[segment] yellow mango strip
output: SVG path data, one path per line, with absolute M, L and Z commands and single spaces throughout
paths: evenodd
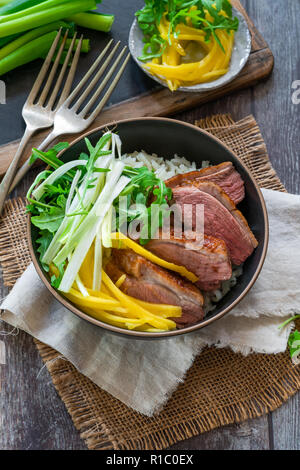
M 131 249 L 136 253 L 142 256 L 155 264 L 156 264 L 169 270 L 174 271 L 185 277 L 191 281 L 196 282 L 199 278 L 189 271 L 184 267 L 166 261 L 160 258 L 144 248 L 140 245 L 124 235 L 124 234 L 120 232 L 116 232 L 111 234 L 113 247 L 119 248 L 119 241 L 121 241 L 123 246 Z
M 93 284 L 93 267 L 92 269 L 94 262 L 94 244 L 93 244 L 87 254 L 80 268 L 79 273 L 80 278 L 86 288 L 92 288 Z
M 218 45 L 216 41 L 214 41 L 214 45 L 212 49 L 209 53 L 205 58 L 198 62 L 183 64 L 177 66 L 161 65 L 149 63 L 145 64 L 145 66 L 150 72 L 163 77 L 167 80 L 168 79 L 176 79 L 184 81 L 195 81 L 200 78 L 202 74 L 206 73 L 212 70 L 216 57 Z
M 95 291 L 91 289 L 87 289 L 88 293 L 89 291 L 90 296 L 99 297 L 108 299 L 112 300 L 111 299 L 115 300 L 109 293 L 108 291 L 103 291 L 101 285 L 101 290 L 99 291 Z
M 223 46 L 225 50 L 225 54 L 221 49 L 218 58 L 215 63 L 213 70 L 227 69 L 232 52 L 232 44 L 231 39 L 227 33 L 225 32 L 220 31 L 216 33 Z
M 170 39 L 171 45 L 169 42 L 169 38 L 168 36 L 170 23 L 166 20 L 164 15 L 163 17 L 159 25 L 158 24 L 158 29 L 161 35 L 161 37 L 167 41 L 169 46 L 173 46 L 173 47 L 178 54 L 183 56 L 185 55 L 185 51 L 184 49 L 179 42 L 177 38 L 174 37 L 174 34 L 170 34 Z
M 201 37 L 196 35 L 186 34 L 179 34 L 179 35 L 178 39 L 182 41 L 194 41 L 200 43 L 202 48 L 204 49 L 206 53 L 209 53 L 211 50 L 213 46 L 213 45 L 211 42 L 207 43 L 205 42 L 204 38 Z
M 124 328 L 125 325 L 128 329 L 134 329 L 138 327 L 140 327 L 145 324 L 142 320 L 138 319 L 130 319 L 122 317 L 103 311 L 99 311 L 95 312 L 94 310 L 87 307 L 83 310 L 93 317 L 101 321 L 123 328 Z
M 129 312 L 133 312 L 147 323 L 157 328 L 165 330 L 173 329 L 177 326 L 172 320 L 160 318 L 142 307 L 121 291 L 115 285 L 105 272 L 102 270 L 103 281 L 105 284 L 118 299 L 123 306 L 127 308 Z
M 156 333 L 160 332 L 164 332 L 166 330 L 160 330 L 156 328 L 154 328 L 150 326 L 140 326 L 142 327 L 137 327 L 136 330 L 139 331 L 147 332 L 152 333 L 152 332 Z
M 204 40 L 205 36 L 205 33 L 202 31 L 198 29 L 191 26 L 186 25 L 182 23 L 178 24 L 180 25 L 177 25 L 175 30 L 177 35 L 180 34 L 185 34 L 196 35 L 202 37 Z
M 180 57 L 177 51 L 176 51 L 174 47 L 167 45 L 165 50 L 163 54 L 162 55 L 162 64 L 165 65 L 175 65 L 175 66 L 180 64 Z M 167 80 L 167 82 L 168 86 L 171 91 L 175 91 L 180 85 L 180 82 L 177 80 Z
M 112 299 L 112 300 L 104 298 L 89 296 L 90 297 L 85 297 L 79 292 L 71 288 L 69 293 L 64 294 L 68 299 L 77 304 L 83 306 L 97 309 L 101 309 L 124 312 L 124 308 L 121 306 L 119 301 Z
M 199 83 L 203 83 L 211 81 L 216 79 L 223 75 L 227 72 L 227 69 L 221 69 L 223 70 L 218 70 L 209 72 L 203 75 L 201 79 L 195 82 L 189 82 L 190 86 L 191 84 L 193 85 Z
M 181 317 L 182 313 L 182 308 L 178 306 L 174 306 L 165 304 L 156 304 L 129 297 L 137 303 L 144 308 L 145 308 L 155 314 L 160 316 L 164 318 L 173 317 L 177 317 L 175 318 Z
M 119 279 L 118 279 L 115 284 L 119 289 L 120 287 L 124 282 L 126 278 L 126 275 L 124 274 L 122 275 L 121 275 Z

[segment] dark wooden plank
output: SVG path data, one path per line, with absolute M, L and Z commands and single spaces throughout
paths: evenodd
M 300 192 L 299 176 L 300 170 L 300 160 L 299 156 L 300 140 L 299 126 L 300 112 L 300 106 L 292 103 L 292 82 L 300 78 L 299 62 L 300 58 L 299 47 L 295 46 L 300 42 L 300 30 L 298 20 L 299 2 L 276 0 L 272 5 L 272 11 L 271 15 L 269 2 L 249 1 L 249 15 L 255 17 L 258 28 L 262 30 L 276 58 L 274 72 L 268 81 L 258 85 L 253 90 L 253 109 L 269 149 L 270 158 L 284 183 L 289 191 L 296 193 Z M 280 28 L 283 33 L 282 38 L 278 37 L 278 19 L 280 15 Z M 281 15 L 282 10 L 287 13 Z
M 257 27 L 262 31 L 274 54 L 275 60 L 274 72 L 271 78 L 264 84 L 259 84 L 253 91 L 253 108 L 267 145 L 272 163 L 288 190 L 293 193 L 300 194 L 300 159 L 299 155 L 300 141 L 299 124 L 300 112 L 300 105 L 292 104 L 292 82 L 300 78 L 300 55 L 299 48 L 295 46 L 300 42 L 300 29 L 298 20 L 299 2 L 278 0 L 272 3 L 272 10 L 271 15 L 269 2 L 248 1 L 248 11 L 251 17 L 255 18 Z M 270 421 L 273 437 L 272 448 L 300 450 L 300 392 L 280 408 L 271 414 Z M 277 32 L 279 17 L 283 36 L 279 38 Z M 265 21 L 266 16 L 270 19 Z M 285 14 L 281 14 L 284 10 Z
M 230 426 L 223 427 L 182 442 L 175 445 L 170 449 L 185 450 L 235 450 L 270 450 L 269 439 L 267 416 L 259 419 L 250 420 L 243 423 Z
M 4 408 L 1 413 L 0 449 L 6 450 L 15 449 L 21 450 L 52 449 L 86 449 L 85 444 L 76 430 L 70 417 L 52 384 L 51 378 L 39 355 L 31 337 L 20 330 L 17 336 L 6 336 L 3 340 L 6 346 L 6 365 L 2 367 L 2 377 L 1 408 Z M 1 329 L 10 331 L 11 327 L 1 325 Z

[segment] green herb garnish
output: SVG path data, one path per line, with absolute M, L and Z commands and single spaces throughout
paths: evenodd
M 172 196 L 172 192 L 171 188 L 167 188 L 164 182 L 155 176 L 154 172 L 145 167 L 137 168 L 125 167 L 123 174 L 131 178 L 130 182 L 122 192 L 119 197 L 127 196 L 127 206 L 124 210 L 118 206 L 119 199 L 116 200 L 114 204 L 117 214 L 116 226 L 118 230 L 122 230 L 123 223 L 127 224 L 135 220 L 140 221 L 142 226 L 139 242 L 143 245 L 147 243 L 162 225 L 165 217 L 169 214 L 167 202 L 171 200 Z M 157 209 L 157 216 L 154 221 L 152 217 L 153 209 Z M 150 203 L 150 199 L 152 195 L 156 198 Z
M 298 364 L 300 363 L 299 359 L 300 355 L 300 331 L 296 330 L 295 330 L 289 335 L 288 345 L 290 349 L 290 355 L 292 360 L 294 364 Z M 300 319 L 300 315 L 294 315 L 296 316 L 290 318 L 280 325 L 279 328 L 280 329 L 286 326 L 291 322 L 295 320 Z

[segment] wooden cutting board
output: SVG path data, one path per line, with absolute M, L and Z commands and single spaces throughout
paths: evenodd
M 171 93 L 167 88 L 150 88 L 148 92 L 133 96 L 131 98 L 112 105 L 106 108 L 98 117 L 90 128 L 92 129 L 104 124 L 119 120 L 133 117 L 152 116 L 164 116 L 171 115 L 216 99 L 235 91 L 251 86 L 264 79 L 271 73 L 274 61 L 273 55 L 262 35 L 257 30 L 238 0 L 232 0 L 232 4 L 243 13 L 247 21 L 252 37 L 252 49 L 248 62 L 237 78 L 223 87 L 218 89 L 203 93 L 185 93 L 181 92 Z M 18 140 L 10 143 L 0 146 L 0 175 L 4 174 L 18 146 Z M 21 164 L 30 154 L 31 148 L 36 147 L 40 144 L 49 131 L 47 130 L 37 134 L 33 138 L 25 150 Z M 64 137 L 60 137 L 59 140 L 70 141 L 74 140 L 75 135 L 71 135 Z

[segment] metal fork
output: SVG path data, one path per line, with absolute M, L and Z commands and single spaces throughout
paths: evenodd
M 41 87 L 48 71 L 53 58 L 61 36 L 61 28 L 57 34 L 41 69 L 30 93 L 23 107 L 22 115 L 26 124 L 26 128 L 16 153 L 0 185 L 0 214 L 1 214 L 4 202 L 12 182 L 20 159 L 23 151 L 27 143 L 33 134 L 39 129 L 51 127 L 54 121 L 54 117 L 57 111 L 69 95 L 74 77 L 79 57 L 82 40 L 82 36 L 79 41 L 64 86 L 57 104 L 55 102 L 68 66 L 74 46 L 76 38 L 76 32 L 73 38 L 70 45 L 62 67 L 52 92 L 46 104 L 46 101 L 52 85 L 68 35 L 67 30 L 60 45 L 54 62 L 43 90 Z M 41 92 L 37 103 L 34 102 L 37 98 L 40 91 Z
M 90 115 L 88 113 L 99 97 L 101 93 L 109 81 L 125 53 L 127 46 L 123 48 L 113 63 L 99 86 L 97 87 L 92 96 L 80 112 L 79 109 L 88 97 L 107 68 L 120 44 L 121 41 L 117 42 L 100 68 L 81 95 L 79 94 L 99 65 L 101 61 L 114 41 L 112 39 L 106 46 L 95 62 L 74 90 L 57 111 L 54 118 L 54 126 L 52 131 L 45 139 L 39 147 L 40 151 L 44 149 L 54 140 L 59 136 L 65 134 L 75 134 L 81 132 L 89 127 L 103 108 L 111 95 L 119 80 L 125 68 L 130 57 L 130 54 L 127 55 L 104 95 Z M 30 167 L 29 158 L 19 170 L 11 186 L 10 191 L 19 183 Z

